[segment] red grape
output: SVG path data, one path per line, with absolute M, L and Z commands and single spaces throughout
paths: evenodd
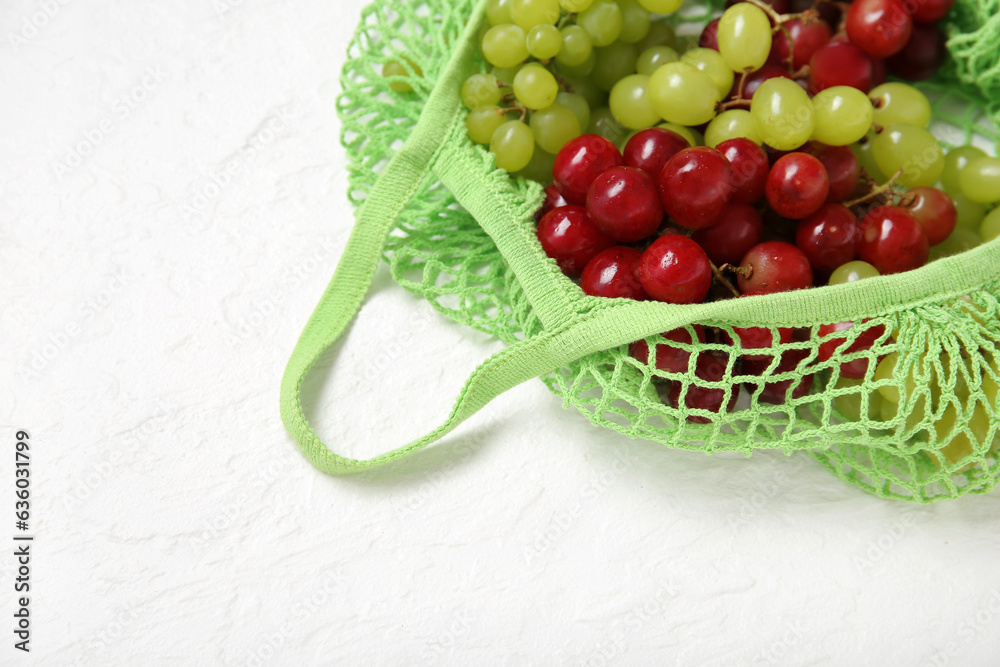
M 748 354 L 747 350 L 769 350 L 775 346 L 774 335 L 769 327 L 732 327 L 739 341 L 742 352 L 741 358 L 745 360 L 759 360 L 772 358 L 773 354 Z M 793 328 L 779 327 L 778 332 L 778 344 L 786 344 L 792 341 Z M 732 338 L 725 332 L 723 338 L 732 345 Z
M 536 224 L 540 221 L 544 215 L 553 209 L 568 205 L 568 203 L 561 195 L 555 183 L 552 183 L 544 189 L 545 198 L 542 205 L 534 215 Z
M 684 406 L 689 409 L 698 409 L 718 413 L 722 411 L 726 393 L 726 389 L 711 388 L 689 383 L 684 398 Z M 721 382 L 725 376 L 729 359 L 706 351 L 700 353 L 696 360 L 695 373 L 696 378 L 708 382 Z M 677 409 L 680 404 L 680 396 L 683 386 L 681 382 L 673 381 L 668 384 L 667 397 L 669 404 Z M 730 399 L 724 408 L 732 412 L 737 402 L 740 390 L 739 385 L 732 384 L 730 390 Z M 698 415 L 687 415 L 687 420 L 694 423 L 709 423 L 711 419 Z
M 901 78 L 911 81 L 919 81 L 929 78 L 935 74 L 946 58 L 947 52 L 945 35 L 937 25 L 916 24 L 909 40 L 902 50 L 885 61 L 890 71 Z
M 829 190 L 826 202 L 841 202 L 848 198 L 853 192 L 857 186 L 861 176 L 861 167 L 856 155 L 848 146 L 829 146 L 816 142 L 812 142 L 802 149 L 817 157 L 823 164 L 828 174 Z
M 583 270 L 580 281 L 580 286 L 587 295 L 615 298 L 627 298 L 637 300 L 644 300 L 648 299 L 636 274 L 641 254 L 637 249 L 621 246 L 616 246 L 603 251 L 594 257 Z
M 903 49 L 910 37 L 913 26 L 913 21 L 907 12 L 902 0 L 854 0 L 847 12 L 846 28 L 847 34 L 851 41 L 859 46 L 871 56 L 883 58 L 893 55 Z
M 772 43 L 771 58 L 774 63 L 787 65 L 790 55 L 792 59 L 791 65 L 793 70 L 798 70 L 808 64 L 813 54 L 830 40 L 832 33 L 829 25 L 822 21 L 813 21 L 806 23 L 799 19 L 793 19 L 784 23 L 785 28 L 791 38 L 791 43 L 785 32 L 780 30 L 774 34 Z
M 739 98 L 751 100 L 755 92 L 766 80 L 777 77 L 791 78 L 788 69 L 773 63 L 765 63 L 761 68 L 751 73 L 744 78 L 741 76 L 735 76 L 734 84 L 730 94 L 731 98 L 737 99 Z
M 698 45 L 701 48 L 706 48 L 719 51 L 718 40 L 718 25 L 721 18 L 715 18 L 707 24 L 699 36 Z
M 846 40 L 835 38 L 816 51 L 810 60 L 809 87 L 813 94 L 834 86 L 845 85 L 857 88 L 863 92 L 869 92 L 873 86 L 873 81 L 876 75 L 874 63 L 870 56 L 857 46 Z
M 911 0 L 905 4 L 907 9 L 911 14 L 913 19 L 916 23 L 924 24 L 933 23 L 945 17 L 954 4 L 955 0 Z
M 799 223 L 796 234 L 796 245 L 805 255 L 815 271 L 828 274 L 841 265 L 856 258 L 860 232 L 856 218 L 849 209 L 838 203 L 827 203 L 815 213 Z
M 666 234 L 655 241 L 642 254 L 637 273 L 639 279 L 646 294 L 659 301 L 680 304 L 698 303 L 705 298 L 711 286 L 713 276 L 709 260 L 703 249 L 693 240 L 678 234 Z
M 557 154 L 553 169 L 554 181 L 559 191 L 570 204 L 585 205 L 588 188 L 598 176 L 606 170 L 623 164 L 623 158 L 613 143 L 598 135 L 589 134 L 578 137 L 568 142 Z
M 687 373 L 689 366 L 689 359 L 692 352 L 664 343 L 656 343 L 655 348 L 655 367 L 662 371 L 674 373 Z M 662 338 L 672 342 L 691 345 L 694 341 L 689 330 L 682 327 L 662 334 Z M 639 340 L 630 345 L 630 355 L 643 363 L 649 363 L 649 347 L 646 340 Z M 696 324 L 692 325 L 699 344 L 705 342 L 705 332 L 702 326 Z
M 763 234 L 763 223 L 760 215 L 752 206 L 739 202 L 731 202 L 712 226 L 695 231 L 690 237 L 701 246 L 711 261 L 717 265 L 727 264 L 737 264 L 751 248 L 761 242 Z
M 745 294 L 749 292 L 767 294 L 811 287 L 813 280 L 812 270 L 807 258 L 796 246 L 780 241 L 769 241 L 757 245 L 748 252 L 741 262 L 740 268 L 743 275 L 739 275 L 738 281 L 740 291 Z
M 859 247 L 859 258 L 873 265 L 883 275 L 905 271 L 918 268 L 926 264 L 929 254 L 928 240 L 916 218 L 904 209 L 896 206 L 880 206 L 868 213 L 861 222 L 861 235 Z
M 618 242 L 629 243 L 643 240 L 656 232 L 663 220 L 664 211 L 655 183 L 649 175 L 639 169 L 621 166 L 609 169 L 598 176 L 590 186 L 587 197 L 587 209 L 595 226 L 608 237 Z
M 551 211 L 543 217 L 537 229 L 537 235 L 541 244 L 547 255 L 555 260 L 565 274 L 571 277 L 577 277 L 592 258 L 602 251 L 614 245 L 612 240 L 599 231 L 591 221 L 584 206 L 564 206 Z
M 732 172 L 732 183 L 733 187 L 732 200 L 749 204 L 755 203 L 763 197 L 770 167 L 770 163 L 766 152 L 757 144 L 747 138 L 735 138 L 719 143 L 716 148 L 730 161 Z
M 914 187 L 904 196 L 902 205 L 918 222 L 927 237 L 929 245 L 937 245 L 946 239 L 953 231 L 957 222 L 957 211 L 953 201 L 949 195 L 935 188 L 925 187 Z
M 829 192 L 829 179 L 825 168 L 819 159 L 806 153 L 797 152 L 786 155 L 776 162 L 769 173 L 766 188 L 766 194 L 768 202 L 774 211 L 787 218 L 800 219 L 807 217 L 819 209 L 826 200 Z
M 854 322 L 821 325 L 818 330 L 818 336 L 822 341 L 818 351 L 817 359 L 822 362 L 828 361 L 834 354 L 839 353 L 845 355 L 870 350 L 874 345 L 885 333 L 885 327 L 881 325 L 872 326 L 862 331 L 852 343 L 846 345 L 848 339 L 847 335 L 839 336 L 834 335 L 854 328 Z M 859 379 L 865 377 L 869 364 L 869 359 L 862 357 L 854 360 L 843 362 L 840 367 L 840 375 L 848 378 Z
M 682 150 L 671 158 L 664 167 L 659 177 L 659 188 L 661 197 L 667 213 L 679 225 L 693 229 L 710 226 L 720 215 L 728 203 L 732 192 L 732 168 L 728 160 L 717 149 L 701 146 Z
M 783 404 L 792 399 L 797 399 L 809 393 L 814 380 L 814 374 L 807 374 L 797 381 L 791 379 L 766 382 L 759 395 L 759 400 L 766 403 L 775 404 Z M 800 349 L 786 350 L 771 375 L 800 371 L 804 361 L 808 356 L 808 350 Z M 751 375 L 764 375 L 773 361 L 769 358 L 744 361 L 744 374 Z M 748 384 L 748 389 L 752 391 L 756 388 Z
M 689 147 L 688 141 L 675 132 L 662 128 L 655 127 L 638 132 L 627 143 L 623 151 L 624 164 L 644 171 L 652 177 L 657 178 L 668 160 L 680 151 Z

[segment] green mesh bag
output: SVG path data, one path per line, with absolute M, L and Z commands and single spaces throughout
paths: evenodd
M 596 425 L 673 447 L 706 451 L 774 449 L 807 452 L 841 479 L 883 496 L 923 502 L 990 490 L 1000 477 L 1000 396 L 1000 239 L 914 271 L 842 285 L 684 306 L 588 297 L 546 257 L 536 239 L 532 215 L 542 201 L 541 186 L 497 171 L 491 154 L 467 140 L 459 91 L 464 78 L 482 66 L 475 44 L 484 18 L 485 0 L 405 0 L 366 7 L 343 71 L 338 109 L 350 162 L 350 201 L 359 207 L 356 225 L 329 286 L 299 339 L 282 380 L 281 413 L 287 428 L 311 463 L 327 473 L 344 474 L 382 465 L 434 442 L 503 392 L 535 376 Z M 356 315 L 380 260 L 388 260 L 394 279 L 455 321 L 500 338 L 508 346 L 481 365 L 468 380 L 446 422 L 426 437 L 366 461 L 340 457 L 319 440 L 304 415 L 300 393 L 306 374 Z M 965 144 L 976 134 L 996 146 L 1000 101 L 1000 0 L 959 0 L 947 22 L 951 60 L 925 89 L 934 102 L 935 132 L 947 144 Z M 687 373 L 665 373 L 629 354 L 629 344 L 642 339 L 655 346 L 660 333 L 697 324 L 733 334 L 733 327 L 801 327 L 810 333 L 768 350 L 742 350 L 739 345 L 675 345 L 686 350 L 729 353 L 724 372 L 711 382 Z M 724 406 L 736 392 L 741 395 L 733 410 L 719 413 L 685 408 L 688 391 L 719 391 Z M 736 356 L 764 352 L 762 375 L 742 375 Z M 840 378 L 841 364 L 868 360 L 866 377 L 860 381 Z M 683 8 L 679 22 L 705 22 L 712 8 Z M 389 61 L 403 62 L 412 76 L 382 78 L 382 67 Z M 850 329 L 820 340 L 820 325 L 853 321 Z M 887 377 L 875 377 L 876 363 L 892 354 L 896 367 Z M 870 349 L 851 351 L 859 335 L 876 342 Z M 787 398 L 778 405 L 764 400 L 776 390 Z M 389 86 L 406 82 L 413 92 L 394 92 Z M 798 391 L 801 382 L 812 383 L 807 393 Z

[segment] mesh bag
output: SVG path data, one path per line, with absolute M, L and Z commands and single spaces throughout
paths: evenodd
M 503 391 L 535 376 L 595 424 L 672 447 L 707 451 L 773 449 L 808 452 L 837 476 L 878 495 L 922 502 L 990 490 L 1000 477 L 1000 239 L 914 271 L 843 285 L 685 306 L 588 297 L 546 257 L 535 237 L 533 215 L 542 201 L 541 186 L 497 170 L 491 154 L 467 139 L 459 90 L 463 79 L 483 66 L 476 49 L 486 3 L 480 0 L 416 0 L 369 5 L 364 11 L 343 72 L 338 109 L 350 162 L 350 201 L 359 207 L 357 223 L 333 278 L 295 348 L 282 382 L 281 416 L 310 462 L 330 474 L 350 473 L 386 463 L 435 441 Z M 380 260 L 388 261 L 395 281 L 456 321 L 498 337 L 509 346 L 474 371 L 445 424 L 421 439 L 366 461 L 338 456 L 319 440 L 302 412 L 301 393 L 304 376 L 355 316 Z M 1000 0 L 959 0 L 946 22 L 950 59 L 934 80 L 920 86 L 934 102 L 935 132 L 946 146 L 986 141 L 996 146 L 1000 105 Z M 661 331 L 685 330 L 693 344 L 670 342 L 666 352 L 689 357 L 686 372 L 660 371 L 651 350 L 665 349 Z M 785 341 L 766 349 L 743 347 L 737 327 Z M 720 359 L 711 378 L 695 375 L 693 359 L 706 351 Z M 682 9 L 678 23 L 705 23 L 713 6 Z M 733 408 L 717 412 L 688 406 L 701 394 Z M 403 63 L 410 76 L 383 78 L 381 69 L 390 61 Z M 862 380 L 841 377 L 846 364 L 866 371 Z M 706 329 L 721 343 L 700 343 L 695 335 Z M 394 92 L 404 82 L 412 91 Z

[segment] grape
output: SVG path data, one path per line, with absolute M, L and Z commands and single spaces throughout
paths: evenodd
M 502 109 L 495 107 L 481 107 L 470 112 L 466 120 L 467 132 L 469 136 L 474 142 L 482 144 L 489 144 L 495 131 L 508 120 Z
M 676 51 L 677 43 L 677 39 L 676 34 L 672 26 L 668 22 L 662 21 L 651 21 L 649 32 L 643 39 L 636 43 L 637 48 L 640 53 L 655 46 L 668 46 Z
M 648 33 L 651 26 L 650 13 L 644 9 L 634 0 L 616 0 L 622 12 L 622 25 L 621 32 L 618 38 L 621 42 L 634 44 L 642 40 Z
M 484 56 L 487 61 L 496 66 L 506 68 L 514 67 L 527 59 L 529 55 L 526 45 L 526 37 L 523 29 L 516 25 L 507 24 L 493 26 L 484 36 L 481 47 Z
M 779 150 L 792 150 L 801 146 L 812 136 L 815 125 L 815 114 L 812 103 L 805 91 L 792 80 L 783 78 L 772 78 L 762 83 L 755 93 L 751 105 L 751 111 L 758 134 L 765 143 Z
M 490 72 L 497 81 L 499 86 L 502 88 L 511 86 L 514 79 L 522 67 L 522 63 L 518 63 L 517 65 L 507 68 L 493 67 Z
M 911 5 L 907 5 L 907 10 L 911 12 L 914 21 L 920 23 L 924 24 L 937 22 L 946 16 L 954 4 L 956 0 L 922 0 L 924 1 Z
M 983 220 L 980 230 L 980 236 L 983 242 L 989 242 L 1000 237 L 1000 207 L 989 213 Z
M 814 270 L 821 273 L 832 272 L 851 260 L 856 256 L 860 232 L 857 220 L 849 209 L 838 203 L 827 203 L 810 216 L 799 222 L 796 232 L 795 244 L 805 254 Z
M 972 200 L 979 203 L 991 203 L 1000 201 L 1000 158 L 986 157 L 979 157 L 971 160 L 962 171 L 960 177 L 960 184 L 963 194 Z
M 535 212 L 534 217 L 535 222 L 537 223 L 548 213 L 557 208 L 570 205 L 559 191 L 557 184 L 553 182 L 548 185 L 544 191 L 545 196 L 542 206 Z M 550 177 L 553 172 L 550 170 Z
M 654 363 L 657 369 L 667 372 L 676 373 L 687 373 L 691 351 L 672 345 L 663 343 L 655 345 L 655 356 Z M 705 343 L 706 339 L 704 328 L 700 325 L 691 325 L 694 335 L 688 328 L 680 328 L 664 333 L 660 337 L 668 341 L 690 346 L 696 340 L 700 343 Z M 649 364 L 649 344 L 644 340 L 640 340 L 631 344 L 629 350 L 631 356 L 644 364 Z
M 559 0 L 513 0 L 510 13 L 513 22 L 527 32 L 536 26 L 546 24 L 552 25 L 558 21 L 560 13 Z
M 793 19 L 783 24 L 788 35 L 783 31 L 776 32 L 773 37 L 770 61 L 787 65 L 792 57 L 791 70 L 797 71 L 808 64 L 812 56 L 818 49 L 827 44 L 831 37 L 831 27 L 823 21 L 812 21 L 805 23 L 799 19 Z M 791 39 L 791 46 L 789 43 L 789 35 Z
M 905 187 L 932 186 L 937 182 L 943 168 L 944 162 L 943 152 L 936 138 L 923 128 L 901 123 L 895 123 L 890 125 L 875 137 L 872 148 L 875 160 L 883 174 L 892 175 L 902 170 L 898 182 Z
M 499 104 L 502 96 L 495 77 L 490 74 L 481 74 L 471 75 L 463 85 L 461 91 L 461 97 L 463 102 L 469 109 L 473 110 L 483 107 L 493 107 Z
M 855 154 L 861 167 L 867 175 L 877 183 L 882 184 L 886 182 L 888 178 L 881 170 L 875 160 L 873 148 L 874 138 L 874 134 L 870 133 L 865 141 L 857 143 L 851 145 L 851 149 Z
M 562 45 L 556 59 L 559 64 L 568 67 L 577 67 L 583 65 L 592 54 L 593 46 L 590 35 L 582 27 L 575 25 L 569 25 L 561 29 Z
M 623 164 L 623 159 L 614 144 L 602 137 L 588 134 L 572 140 L 558 153 L 552 175 L 560 192 L 570 204 L 585 205 L 589 188 L 596 178 L 605 171 Z
M 633 45 L 617 42 L 612 45 L 595 50 L 596 60 L 595 66 L 590 76 L 591 80 L 602 90 L 609 92 L 613 89 L 617 82 L 636 71 L 637 53 Z
M 874 114 L 872 102 L 865 94 L 854 88 L 846 86 L 835 86 L 824 90 L 815 95 L 812 100 L 815 113 L 815 128 L 812 136 L 818 141 L 833 146 L 845 146 L 853 143 L 865 136 L 871 127 Z
M 587 130 L 587 134 L 595 134 L 600 136 L 617 145 L 623 144 L 628 134 L 628 130 L 617 121 L 611 111 L 608 107 L 600 107 L 592 111 L 590 124 Z
M 763 198 L 770 169 L 770 164 L 765 150 L 754 142 L 744 138 L 734 138 L 721 143 L 716 147 L 730 162 L 732 170 L 732 200 L 749 204 L 753 204 Z
M 560 6 L 568 12 L 573 13 L 577 13 L 586 10 L 593 2 L 593 0 L 560 0 Z
M 643 170 L 653 178 L 657 178 L 666 162 L 677 153 L 684 149 L 689 147 L 687 140 L 677 133 L 657 127 L 636 132 L 627 142 L 623 151 L 624 165 Z
M 636 274 L 641 256 L 640 252 L 632 247 L 616 246 L 600 252 L 585 267 L 581 275 L 580 286 L 586 295 L 612 298 L 627 298 L 641 301 L 648 299 Z
M 905 209 L 895 206 L 879 206 L 868 213 L 861 221 L 861 233 L 858 251 L 859 258 L 875 266 L 882 275 L 906 271 L 918 268 L 927 263 L 929 256 L 929 246 L 927 238 L 917 220 Z
M 535 146 L 535 141 L 533 133 L 529 127 L 517 120 L 512 120 L 504 123 L 497 128 L 490 141 L 490 151 L 495 154 L 498 168 L 511 172 L 519 171 L 528 165 L 532 157 Z
M 693 147 L 679 151 L 666 163 L 658 177 L 660 193 L 667 213 L 677 224 L 692 229 L 699 229 L 711 226 L 721 215 L 731 199 L 733 173 L 731 164 L 720 151 L 709 147 Z
M 945 156 L 944 165 L 940 180 L 946 192 L 953 196 L 961 194 L 960 181 L 960 174 L 967 164 L 973 159 L 987 156 L 981 149 L 971 145 L 957 147 L 948 151 Z
M 623 22 L 623 16 L 620 6 L 612 0 L 594 0 L 593 4 L 586 10 L 581 12 L 577 15 L 577 24 L 589 34 L 595 46 L 601 47 L 611 45 L 621 34 Z
M 815 52 L 810 60 L 809 84 L 811 92 L 815 93 L 827 88 L 840 85 L 849 85 L 865 92 L 869 91 L 874 84 L 876 76 L 874 61 L 865 52 L 849 41 L 833 39 Z
M 807 144 L 808 152 L 818 158 L 823 164 L 827 171 L 830 184 L 827 202 L 841 202 L 846 200 L 854 191 L 858 184 L 861 173 L 861 166 L 854 152 L 848 146 L 828 146 L 813 143 Z
M 707 424 L 713 420 L 709 417 L 690 413 L 691 410 L 700 410 L 712 413 L 731 412 L 735 407 L 739 397 L 740 387 L 737 383 L 730 385 L 730 397 L 726 403 L 726 389 L 710 388 L 694 383 L 688 384 L 683 399 L 684 411 L 687 421 L 694 423 Z M 728 365 L 728 357 L 715 352 L 704 351 L 698 354 L 695 365 L 695 376 L 702 381 L 718 383 L 725 377 Z M 684 386 L 681 382 L 671 381 L 666 384 L 666 400 L 671 407 L 678 409 L 681 405 L 681 396 Z
M 680 234 L 665 234 L 652 243 L 642 255 L 637 272 L 638 277 L 646 294 L 658 301 L 677 304 L 688 304 L 701 302 L 707 295 L 712 283 L 712 271 L 709 259 L 702 248 L 694 241 Z
M 536 63 L 531 63 L 522 68 L 515 77 L 513 84 L 513 91 L 518 100 L 527 108 L 533 110 L 545 108 L 553 104 L 558 93 L 558 84 L 554 76 L 542 66 Z
M 659 114 L 653 109 L 648 93 L 649 76 L 635 74 L 621 79 L 614 87 L 611 92 L 609 103 L 610 110 L 618 122 L 628 128 L 637 130 L 652 127 L 660 120 Z
M 638 0 L 639 5 L 648 11 L 657 14 L 669 14 L 675 12 L 681 7 L 683 0 Z
M 722 100 L 727 96 L 733 87 L 734 75 L 733 71 L 718 52 L 711 49 L 701 48 L 695 48 L 688 51 L 681 56 L 680 61 L 688 64 L 702 71 L 710 77 L 717 87 L 717 100 Z
M 950 195 L 957 211 L 956 226 L 960 228 L 971 229 L 978 229 L 987 212 L 984 205 L 973 201 L 963 194 L 959 193 Z
M 854 282 L 867 278 L 876 277 L 880 275 L 879 271 L 872 265 L 864 261 L 856 260 L 844 264 L 838 267 L 832 272 L 828 282 L 829 285 L 833 285 Z
M 667 46 L 655 46 L 647 49 L 640 53 L 636 64 L 636 68 L 639 74 L 650 75 L 657 69 L 665 63 L 678 61 L 680 57 L 675 50 Z
M 536 233 L 541 245 L 547 256 L 556 260 L 561 270 L 570 277 L 577 277 L 593 257 L 615 244 L 599 231 L 590 219 L 585 208 L 578 206 L 566 206 L 551 211 L 543 217 L 539 223 Z
M 851 41 L 859 46 L 872 56 L 882 58 L 890 56 L 903 49 L 911 35 L 913 23 L 908 14 L 902 0 L 855 0 L 850 6 L 847 12 L 846 25 L 847 34 Z
M 556 102 L 570 109 L 576 117 L 581 131 L 589 126 L 591 113 L 589 104 L 583 96 L 577 93 L 560 92 L 557 96 Z
M 595 67 L 597 60 L 595 51 L 592 50 L 586 60 L 581 64 L 576 66 L 560 65 L 559 70 L 564 77 L 579 78 L 589 77 Z
M 917 220 L 928 239 L 929 244 L 933 246 L 941 242 L 949 236 L 955 228 L 957 216 L 957 212 L 951 198 L 943 192 L 935 188 L 923 187 L 911 188 L 901 203 Z
M 421 69 L 418 65 L 408 58 L 404 57 L 406 64 L 396 61 L 387 62 L 383 67 L 382 74 L 385 77 L 422 77 L 423 73 Z M 408 83 L 404 81 L 394 81 L 389 84 L 392 90 L 399 93 L 404 93 L 413 92 L 412 86 Z
M 730 109 L 716 116 L 709 124 L 705 131 L 705 142 L 707 146 L 716 147 L 722 142 L 735 138 L 747 138 L 758 144 L 762 143 L 757 131 L 751 115 L 749 111 L 740 109 Z
M 779 241 L 768 241 L 753 247 L 744 257 L 740 266 L 742 271 L 738 279 L 739 288 L 742 293 L 768 294 L 811 287 L 813 282 L 813 274 L 808 259 L 798 248 L 793 245 Z
M 748 3 L 742 2 L 732 6 L 724 12 L 718 25 L 718 39 L 719 51 L 731 71 L 742 72 L 746 69 L 757 70 L 766 62 L 772 46 L 770 21 L 764 11 Z
M 548 107 L 537 111 L 530 118 L 530 127 L 539 146 L 544 150 L 550 153 L 558 153 L 567 142 L 581 135 L 581 129 L 576 115 L 567 107 L 558 103 L 554 103 Z
M 528 33 L 526 39 L 526 44 L 529 54 L 542 61 L 547 61 L 557 56 L 562 47 L 563 41 L 562 33 L 553 25 L 544 24 L 533 27 Z
M 763 233 L 763 224 L 760 214 L 750 205 L 733 200 L 726 208 L 712 226 L 695 231 L 691 238 L 703 248 L 711 261 L 718 265 L 727 264 L 738 264 L 748 251 L 762 241 Z
M 535 181 L 543 185 L 551 182 L 553 165 L 555 160 L 555 155 L 544 150 L 536 145 L 529 163 L 523 168 L 511 175 L 515 177 Z
M 496 26 L 513 23 L 511 14 L 512 0 L 488 0 L 486 7 L 487 18 L 492 26 Z
M 886 59 L 885 63 L 892 74 L 901 78 L 911 81 L 919 81 L 932 77 L 944 62 L 947 56 L 946 37 L 939 26 L 933 25 L 915 24 L 910 39 L 901 51 Z
M 977 231 L 968 228 L 956 227 L 950 236 L 942 242 L 930 248 L 929 259 L 934 260 L 955 255 L 980 245 L 982 240 Z
M 657 127 L 671 131 L 678 134 L 688 141 L 689 146 L 695 146 L 704 145 L 703 136 L 697 130 L 675 123 L 665 122 L 657 125 Z
M 654 108 L 665 121 L 682 125 L 694 126 L 706 123 L 715 116 L 715 105 L 718 98 L 718 89 L 711 77 L 690 64 L 679 62 L 665 64 L 650 77 L 649 86 L 649 95 Z
M 835 406 L 846 418 L 852 421 L 862 421 L 863 397 L 867 396 L 867 410 L 864 414 L 867 420 L 879 420 L 883 400 L 879 392 L 867 393 L 863 388 L 864 380 L 845 377 L 841 376 L 834 386 L 835 390 L 857 388 L 859 391 L 837 395 L 834 399 Z
M 873 122 L 885 126 L 895 123 L 906 123 L 924 128 L 928 128 L 931 118 L 931 106 L 926 96 L 914 87 L 903 83 L 892 82 L 878 85 L 871 91 L 870 96 L 875 103 Z
M 829 191 L 829 179 L 825 168 L 819 159 L 806 153 L 797 152 L 784 155 L 774 163 L 768 176 L 765 193 L 768 202 L 773 210 L 783 217 L 790 219 L 803 219 L 817 212 L 826 201 Z
M 717 51 L 719 50 L 718 37 L 718 28 L 721 18 L 714 19 L 707 24 L 700 34 L 698 39 L 697 46 L 703 48 L 708 48 Z

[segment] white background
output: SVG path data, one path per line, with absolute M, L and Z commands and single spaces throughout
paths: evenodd
M 920 506 L 879 500 L 837 480 L 806 456 L 707 457 L 599 431 L 534 381 L 505 394 L 440 445 L 365 477 L 331 478 L 311 469 L 286 435 L 278 416 L 278 381 L 297 336 L 332 272 L 352 220 L 334 106 L 344 51 L 359 16 L 362 0 L 6 1 L 0 5 L 0 549 L 0 663 L 59 665 L 546 664 L 693 665 L 997 665 L 1000 657 L 1000 494 Z M 444 319 L 389 281 L 383 270 L 311 410 L 323 436 L 349 455 L 370 455 L 408 441 L 439 424 L 468 373 L 500 344 Z M 13 443 L 17 428 L 31 433 L 33 487 L 32 636 L 30 656 L 13 650 Z

